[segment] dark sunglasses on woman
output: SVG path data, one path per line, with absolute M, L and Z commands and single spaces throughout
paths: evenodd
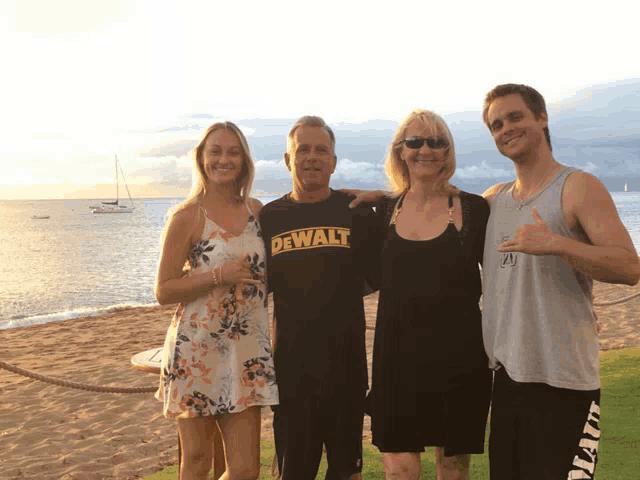
M 412 136 L 406 138 L 400 142 L 405 144 L 408 148 L 413 149 L 420 149 L 426 141 L 428 147 L 431 149 L 440 149 L 447 148 L 449 145 L 447 140 L 445 137 L 439 136 L 422 137 L 418 136 Z

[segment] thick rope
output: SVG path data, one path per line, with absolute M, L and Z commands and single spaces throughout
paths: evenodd
M 0 361 L 0 368 L 30 378 L 51 384 L 70 388 L 96 392 L 111 393 L 148 393 L 157 391 L 157 387 L 134 387 L 130 388 L 122 387 L 110 387 L 98 386 L 66 381 L 38 374 Z M 613 301 L 605 302 L 599 302 L 592 304 L 597 307 L 606 306 L 612 306 L 626 302 L 640 296 L 640 291 L 633 294 Z M 374 331 L 376 325 L 366 324 L 366 329 Z
M 20 375 L 47 383 L 64 387 L 89 391 L 108 393 L 144 393 L 155 392 L 158 388 L 157 386 L 153 387 L 133 387 L 129 388 L 123 387 L 110 387 L 98 386 L 66 381 L 59 379 L 38 374 L 0 361 L 0 368 L 1 368 Z
M 610 306 L 626 302 L 639 296 L 640 296 L 640 292 L 637 292 L 633 294 L 613 301 L 605 302 L 601 302 L 595 303 L 592 305 L 597 306 Z

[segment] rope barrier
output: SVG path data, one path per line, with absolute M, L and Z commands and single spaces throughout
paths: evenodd
M 155 392 L 158 388 L 157 386 L 153 387 L 133 387 L 129 388 L 125 387 L 112 387 L 98 386 L 67 381 L 38 374 L 0 361 L 0 368 L 1 368 L 20 375 L 54 385 L 75 389 L 97 392 L 108 393 L 146 393 Z
M 157 391 L 157 387 L 109 387 L 92 385 L 75 382 L 71 382 L 38 374 L 0 361 L 0 369 L 4 369 L 13 373 L 54 385 L 75 389 L 105 393 L 149 393 Z M 605 302 L 599 302 L 592 304 L 597 307 L 606 306 L 612 306 L 626 302 L 640 296 L 640 291 L 633 294 L 613 301 Z M 366 330 L 375 331 L 375 325 L 366 324 Z
M 610 306 L 626 302 L 639 296 L 640 296 L 640 292 L 637 292 L 633 294 L 613 301 L 605 302 L 601 302 L 595 303 L 592 305 L 597 306 Z

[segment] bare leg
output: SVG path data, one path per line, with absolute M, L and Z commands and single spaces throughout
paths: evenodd
M 214 432 L 217 428 L 214 418 L 209 416 L 184 419 L 179 419 L 177 421 L 181 447 L 180 472 L 180 480 L 206 480 L 211 469 L 213 457 L 213 444 Z
M 444 448 L 440 447 L 434 447 L 435 453 L 437 477 L 437 480 L 470 480 L 470 462 L 471 456 L 468 454 L 462 454 L 449 457 L 444 457 Z
M 216 422 L 216 427 L 213 436 L 213 480 L 219 480 L 224 473 L 226 468 L 225 456 L 224 451 L 224 445 L 222 439 L 221 433 Z
M 239 413 L 226 414 L 218 418 L 218 423 L 224 444 L 224 448 L 226 460 L 226 470 L 219 480 L 255 480 L 259 478 L 260 464 L 260 444 L 261 412 L 260 407 L 251 407 Z
M 382 453 L 382 461 L 385 472 L 385 480 L 419 480 L 421 471 L 420 454 L 411 452 L 406 452 L 402 453 Z
M 274 454 L 270 470 L 271 475 L 275 478 L 273 479 L 279 480 L 280 478 L 280 474 L 278 464 L 277 456 L 274 452 Z

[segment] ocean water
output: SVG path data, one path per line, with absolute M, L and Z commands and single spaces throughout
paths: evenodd
M 123 306 L 148 306 L 156 304 L 153 289 L 161 245 L 161 235 L 165 224 L 167 211 L 183 199 L 137 199 L 134 214 L 93 214 L 88 208 L 99 200 L 64 200 L 0 201 L 0 329 L 19 327 L 106 313 Z M 636 249 L 640 250 L 640 192 L 612 193 L 622 221 L 632 236 Z M 33 219 L 34 216 L 50 215 L 49 219 Z M 262 197 L 265 203 L 277 197 Z

